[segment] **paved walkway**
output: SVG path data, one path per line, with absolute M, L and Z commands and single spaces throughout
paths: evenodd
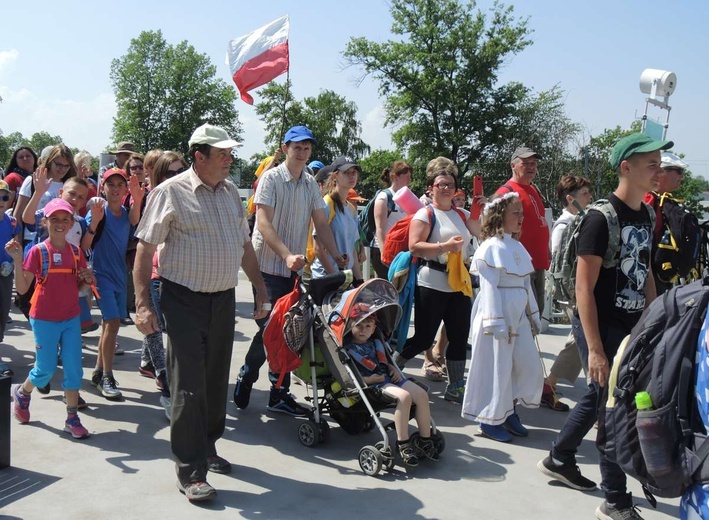
M 268 384 L 265 372 L 255 386 L 248 410 L 238 410 L 229 399 L 225 437 L 218 443 L 219 453 L 233 463 L 234 471 L 230 476 L 210 475 L 210 482 L 219 490 L 217 499 L 205 506 L 190 504 L 175 488 L 175 472 L 170 458 L 168 423 L 160 407 L 155 383 L 139 375 L 140 335 L 133 326 L 121 328 L 119 337 L 126 354 L 116 358 L 116 377 L 126 399 L 116 403 L 105 400 L 88 382 L 95 361 L 98 333 L 85 335 L 83 396 L 90 405 L 82 414 L 84 424 L 93 434 L 88 440 L 76 441 L 62 431 L 65 411 L 60 393 L 54 390 L 47 396 L 33 393 L 31 424 L 12 424 L 12 468 L 0 470 L 0 518 L 16 519 L 211 518 L 219 517 L 261 519 L 472 519 L 591 519 L 602 498 L 602 492 L 582 493 L 548 481 L 536 468 L 536 462 L 545 456 L 566 415 L 545 409 L 519 411 L 524 424 L 530 427 L 531 435 L 506 446 L 476 435 L 477 426 L 460 418 L 460 408 L 441 399 L 446 383 L 431 383 L 432 414 L 445 436 L 446 449 L 439 463 L 425 463 L 409 471 L 397 465 L 394 472 L 374 478 L 363 475 L 356 459 L 360 447 L 381 440 L 376 432 L 355 436 L 347 435 L 332 421 L 331 440 L 312 449 L 301 446 L 296 431 L 301 420 L 267 412 Z M 27 375 L 33 360 L 33 344 L 30 331 L 23 317 L 15 312 L 4 344 L 0 346 L 2 358 L 11 361 L 19 382 Z M 237 373 L 256 327 L 251 317 L 251 289 L 247 282 L 239 286 L 230 396 Z M 655 512 L 645 501 L 639 485 L 633 481 L 629 483 L 646 519 L 678 518 L 678 500 L 662 501 Z M 547 368 L 562 347 L 569 327 L 553 326 L 539 338 Z M 584 475 L 596 481 L 600 479 L 592 431 L 580 448 L 579 463 Z M 580 379 L 575 386 L 559 386 L 565 400 L 573 405 L 584 389 Z M 421 364 L 417 360 L 405 372 L 418 376 Z M 294 385 L 293 392 L 302 399 L 307 389 Z M 60 375 L 54 376 L 52 388 L 60 388 Z

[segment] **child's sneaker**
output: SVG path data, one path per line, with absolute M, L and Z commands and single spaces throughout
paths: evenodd
M 111 374 L 108 374 L 103 377 L 101 381 L 100 388 L 102 395 L 106 398 L 110 400 L 116 400 L 121 399 L 122 395 L 121 391 L 117 387 L 117 382 Z
M 28 423 L 30 420 L 30 413 L 29 409 L 31 398 L 29 395 L 25 395 L 20 391 L 21 385 L 16 385 L 13 391 L 13 412 L 16 419 L 21 423 Z
M 419 460 L 416 454 L 416 450 L 410 441 L 402 442 L 397 442 L 400 456 L 405 465 L 413 467 L 418 466 Z
M 69 432 L 73 438 L 78 439 L 82 439 L 88 437 L 90 434 L 86 428 L 82 425 L 80 420 L 78 414 L 69 414 L 65 423 L 64 430 L 65 432 Z
M 416 448 L 419 453 L 424 456 L 428 459 L 434 461 L 439 461 L 439 454 L 434 442 L 430 437 L 428 438 L 418 437 L 416 440 Z

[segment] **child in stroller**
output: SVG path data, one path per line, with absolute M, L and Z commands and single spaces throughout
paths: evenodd
M 355 362 L 364 382 L 369 386 L 379 387 L 384 394 L 396 400 L 397 404 L 394 414 L 394 421 L 397 438 L 397 445 L 401 458 L 406 465 L 417 466 L 419 462 L 418 453 L 433 461 L 439 461 L 439 453 L 431 437 L 431 417 L 427 391 L 404 377 L 398 369 L 390 363 L 381 339 L 377 338 L 377 314 L 368 314 L 368 305 L 359 304 L 352 307 L 350 318 L 353 322 L 350 332 L 345 336 L 344 343 L 345 350 Z M 415 405 L 415 416 L 420 435 L 410 439 L 408 423 L 412 404 Z M 364 316 L 358 320 L 358 316 Z

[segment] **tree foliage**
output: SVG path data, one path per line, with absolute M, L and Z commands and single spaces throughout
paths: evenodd
M 234 103 L 237 97 L 235 89 L 216 77 L 216 68 L 205 54 L 200 54 L 185 40 L 174 46 L 167 43 L 160 31 L 144 31 L 137 38 L 133 38 L 125 56 L 112 60 L 110 75 L 117 103 L 117 115 L 114 119 L 113 134 L 115 141 L 129 140 L 134 142 L 138 150 L 145 151 L 156 148 L 177 150 L 186 153 L 188 139 L 195 128 L 207 122 L 223 127 L 231 137 L 238 139 L 241 135 L 241 126 Z
M 284 108 L 286 88 L 290 91 L 290 84 L 272 82 L 260 91 L 261 101 L 255 105 L 256 112 L 264 123 L 266 134 L 264 142 L 270 154 L 282 142 L 284 131 L 294 125 L 304 125 L 312 130 L 317 140 L 311 156 L 327 164 L 340 155 L 347 155 L 358 159 L 369 152 L 370 147 L 361 140 L 362 125 L 357 116 L 357 104 L 330 90 L 323 90 L 317 96 L 305 97 L 301 102 L 289 95 Z
M 391 32 L 401 38 L 379 43 L 360 37 L 351 39 L 344 52 L 346 63 L 364 69 L 363 77 L 371 75 L 379 81 L 379 91 L 385 99 L 387 123 L 395 127 L 393 139 L 398 148 L 414 161 L 425 161 L 440 155 L 450 157 L 465 171 L 474 163 L 490 159 L 506 138 L 506 131 L 527 91 L 523 85 L 513 82 L 498 86 L 498 74 L 505 62 L 531 44 L 526 20 L 518 20 L 513 15 L 513 8 L 496 3 L 488 15 L 476 9 L 474 1 L 463 5 L 458 0 L 391 0 L 393 22 Z
M 0 166 L 4 168 L 8 165 L 13 153 L 20 147 L 30 147 L 39 156 L 43 148 L 50 145 L 63 144 L 64 142 L 62 137 L 58 135 L 52 136 L 47 131 L 34 132 L 31 137 L 27 138 L 20 132 L 13 132 L 5 136 L 0 135 Z

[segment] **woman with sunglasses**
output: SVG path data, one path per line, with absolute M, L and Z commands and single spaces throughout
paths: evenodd
M 448 264 L 470 258 L 472 236 L 479 234 L 480 222 L 470 220 L 468 211 L 453 207 L 453 197 L 458 187 L 457 170 L 455 163 L 445 157 L 439 157 L 429 162 L 426 172 L 427 187 L 431 195 L 432 205 L 418 210 L 411 221 L 409 237 L 409 248 L 412 255 L 420 259 L 414 296 L 415 315 L 414 319 L 415 335 L 407 340 L 395 361 L 400 367 L 432 345 L 441 323 L 445 324 L 448 335 L 447 366 L 448 384 L 445 394 L 446 399 L 458 403 L 462 402 L 464 391 L 464 373 L 466 358 L 466 346 L 470 329 L 471 299 L 472 291 L 469 278 L 467 287 L 468 295 L 462 288 L 450 286 L 455 279 L 449 277 Z M 428 216 L 431 210 L 435 219 L 432 226 Z M 467 276 L 467 270 L 463 270 L 460 277 Z
M 36 170 L 38 161 L 38 155 L 29 147 L 20 147 L 14 152 L 10 161 L 5 171 L 5 181 L 8 185 L 13 199 L 17 198 L 19 190 L 24 180 Z
M 170 395 L 162 334 L 162 330 L 148 335 L 143 338 L 139 371 L 142 376 L 155 378 L 157 386 L 161 391 L 160 401 L 168 418 L 170 417 Z M 188 166 L 181 154 L 173 151 L 165 151 L 157 160 L 149 178 L 150 186 L 155 187 L 164 181 L 186 170 Z M 153 269 L 151 278 L 150 297 L 150 304 L 156 315 L 162 329 L 164 330 L 164 323 L 159 303 L 160 285 L 160 279 L 157 272 L 158 266 L 158 250 L 153 258 Z

